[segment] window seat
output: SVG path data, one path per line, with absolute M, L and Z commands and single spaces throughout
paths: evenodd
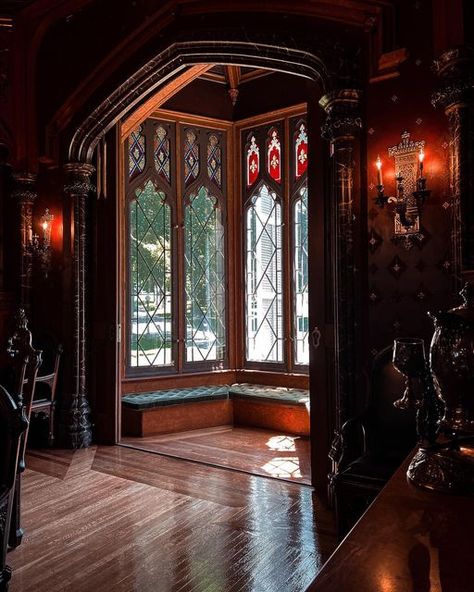
M 225 425 L 244 425 L 277 430 L 299 435 L 309 435 L 309 390 L 301 389 L 242 383 L 230 385 L 213 385 L 129 394 L 122 398 L 122 435 L 140 437 Z
M 205 386 L 185 388 L 171 389 L 126 395 L 122 399 L 122 406 L 133 409 L 146 409 L 156 407 L 194 402 L 227 399 L 229 398 L 229 387 L 226 385 Z
M 284 402 L 290 404 L 304 405 L 309 406 L 309 390 L 305 389 L 301 389 L 244 383 L 237 383 L 229 386 L 229 394 L 233 399 L 239 396 L 265 400 L 265 401 Z

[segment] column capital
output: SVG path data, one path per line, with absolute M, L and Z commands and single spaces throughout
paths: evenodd
M 445 51 L 435 60 L 433 66 L 434 70 L 443 82 L 442 87 L 432 94 L 432 103 L 435 107 L 440 105 L 447 110 L 457 106 L 470 105 L 474 104 L 474 46 L 462 46 Z
M 91 183 L 90 178 L 95 171 L 95 167 L 91 164 L 79 162 L 74 162 L 70 163 L 66 163 L 63 168 L 66 175 L 66 181 L 64 187 L 65 192 L 72 195 L 86 195 L 90 192 L 95 190 L 95 186 Z
M 362 127 L 362 120 L 360 116 L 360 106 L 362 91 L 358 89 L 337 89 L 329 92 L 320 99 L 319 104 L 327 114 L 326 120 L 322 126 L 321 130 L 323 138 L 333 141 L 345 139 L 353 139 Z
M 24 203 L 33 204 L 37 196 L 36 183 L 37 178 L 36 174 L 24 172 L 20 172 L 16 173 L 13 173 L 13 181 L 14 181 L 12 193 L 12 197 L 20 203 Z

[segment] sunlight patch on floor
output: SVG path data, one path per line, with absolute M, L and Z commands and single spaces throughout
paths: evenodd
M 266 446 L 272 450 L 278 451 L 282 451 L 291 452 L 296 451 L 295 440 L 297 438 L 283 435 L 278 435 L 280 436 L 275 436 L 270 438 L 266 444 Z
M 289 479 L 296 478 L 301 478 L 301 475 L 298 457 L 289 457 L 285 458 L 277 457 L 265 464 L 262 468 L 266 473 L 273 477 L 285 478 Z

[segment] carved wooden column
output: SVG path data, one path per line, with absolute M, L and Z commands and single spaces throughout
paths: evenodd
M 449 121 L 450 139 L 450 185 L 452 197 L 452 220 L 453 224 L 452 245 L 452 254 L 455 271 L 455 283 L 453 287 L 456 292 L 466 279 L 474 280 L 474 47 L 462 47 L 446 51 L 435 62 L 435 69 L 443 82 L 442 87 L 432 96 L 432 101 L 435 106 L 440 105 L 444 108 Z
M 65 193 L 71 201 L 73 224 L 72 261 L 72 274 L 73 304 L 72 311 L 73 339 L 71 344 L 72 366 L 72 371 L 65 389 L 65 402 L 61 416 L 62 420 L 62 438 L 65 445 L 74 448 L 88 447 L 91 443 L 92 437 L 90 418 L 90 409 L 86 389 L 86 365 L 87 361 L 86 344 L 87 333 L 86 326 L 86 205 L 88 195 L 94 188 L 89 178 L 95 170 L 93 166 L 85 163 L 67 163 L 64 168 L 66 174 Z
M 36 175 L 28 173 L 17 173 L 13 175 L 14 184 L 12 195 L 19 205 L 20 223 L 20 306 L 27 312 L 29 312 L 31 303 L 32 274 L 32 258 L 33 254 L 31 249 L 33 237 L 33 207 L 37 196 L 36 189 Z
M 345 422 L 355 414 L 356 402 L 356 325 L 358 313 L 356 302 L 357 298 L 355 254 L 354 247 L 354 178 L 357 174 L 355 165 L 359 157 L 359 132 L 362 126 L 359 110 L 361 92 L 354 89 L 333 90 L 321 98 L 320 105 L 326 112 L 327 118 L 322 127 L 322 137 L 329 140 L 331 169 L 330 206 L 338 211 L 329 217 L 333 222 L 330 232 L 334 292 L 337 296 L 333 306 L 333 313 L 335 329 L 335 389 L 336 425 L 330 457 L 333 462 L 333 476 L 337 473 L 339 467 L 343 460 L 345 444 L 341 430 Z

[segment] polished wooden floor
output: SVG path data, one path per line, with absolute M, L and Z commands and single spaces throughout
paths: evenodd
M 134 437 L 123 438 L 122 443 L 142 449 L 186 459 L 244 471 L 258 475 L 284 479 L 307 484 L 311 484 L 310 465 L 310 446 L 309 439 L 264 429 L 227 426 L 220 426 L 215 428 L 208 428 L 179 433 L 138 438 Z
M 303 592 L 313 580 L 335 545 L 333 516 L 322 506 L 310 487 L 212 467 L 122 447 L 100 447 L 96 449 L 73 451 L 34 451 L 29 453 L 23 483 L 23 524 L 27 533 L 21 546 L 7 555 L 14 572 L 10 592 Z

